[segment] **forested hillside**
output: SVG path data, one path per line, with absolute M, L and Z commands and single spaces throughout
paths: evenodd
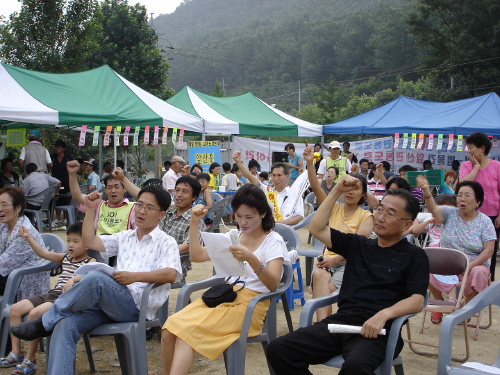
M 297 106 L 299 81 L 302 93 L 301 104 L 312 103 L 318 88 L 324 88 L 333 77 L 337 83 L 346 83 L 381 74 L 387 75 L 387 85 L 395 81 L 397 74 L 402 74 L 405 79 L 417 79 L 419 75 L 411 72 L 417 67 L 420 51 L 413 36 L 408 33 L 405 16 L 415 5 L 415 1 L 337 0 L 193 0 L 184 2 L 174 13 L 155 18 L 154 25 L 167 58 L 172 58 L 169 85 L 177 90 L 187 85 L 209 94 L 214 89 L 216 80 L 223 81 L 226 95 L 235 95 L 251 91 L 261 98 L 276 102 L 284 109 L 289 110 Z

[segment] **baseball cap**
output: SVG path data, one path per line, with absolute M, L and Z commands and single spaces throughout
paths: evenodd
M 98 164 L 97 160 L 96 160 L 92 158 L 87 161 L 85 161 L 83 162 L 91 165 L 92 165 L 94 169 L 97 169 L 98 168 Z
M 340 148 L 340 143 L 337 141 L 333 141 L 329 144 L 329 148 Z
M 184 163 L 184 164 L 186 163 L 184 159 L 179 156 L 173 156 L 171 160 L 172 163 L 177 162 Z
M 36 137 L 40 137 L 41 133 L 39 129 L 32 129 L 28 132 L 28 136 Z

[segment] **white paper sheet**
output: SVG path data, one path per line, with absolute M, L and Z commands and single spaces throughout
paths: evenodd
M 229 249 L 232 244 L 230 237 L 220 233 L 213 233 L 201 232 L 201 236 L 206 247 L 211 260 L 215 269 L 216 275 L 218 277 L 239 277 L 237 276 L 243 277 L 248 276 L 243 262 L 235 259 Z
M 84 275 L 93 270 L 99 270 L 111 276 L 113 276 L 113 275 L 116 270 L 112 267 L 106 264 L 97 262 L 93 262 L 91 263 L 85 264 L 80 267 L 76 270 L 74 274 L 77 275 Z
M 500 375 L 500 368 L 495 367 L 493 366 L 485 365 L 481 363 L 477 362 L 467 362 L 462 365 L 462 367 L 468 368 L 480 371 L 489 374 L 495 374 Z
M 330 333 L 360 333 L 362 328 L 361 326 L 356 326 L 337 324 L 328 324 L 328 329 Z M 383 329 L 377 334 L 381 335 L 385 335 L 387 330 Z

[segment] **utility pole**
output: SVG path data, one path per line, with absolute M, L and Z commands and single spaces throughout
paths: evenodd
M 298 83 L 299 83 L 298 100 L 298 109 L 300 113 L 301 110 L 301 82 L 299 79 Z

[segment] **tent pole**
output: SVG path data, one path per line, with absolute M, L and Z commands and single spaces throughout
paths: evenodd
M 270 160 L 268 169 L 269 171 L 271 170 L 272 162 L 271 144 L 271 139 L 269 135 L 268 139 L 268 143 L 269 153 Z
M 99 133 L 98 138 L 99 156 L 99 171 L 102 177 L 103 169 L 103 140 L 101 137 L 100 130 Z
M 6 134 L 6 130 L 5 130 L 0 133 L 0 159 L 4 159 L 5 158 L 6 146 L 6 142 L 7 138 Z
M 117 163 L 117 149 L 116 140 L 114 143 L 114 165 L 116 169 Z

